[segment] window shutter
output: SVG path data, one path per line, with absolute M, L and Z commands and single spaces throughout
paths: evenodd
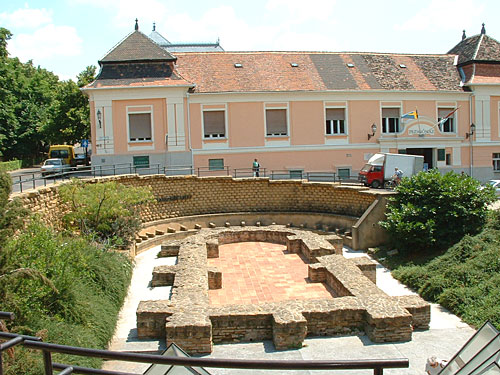
M 267 135 L 280 134 L 287 134 L 287 128 L 286 109 L 266 109 L 266 113 Z
M 445 117 L 451 112 L 454 110 L 451 108 L 438 108 L 438 118 L 441 119 Z M 454 113 L 453 115 L 449 117 L 452 118 L 454 117 Z
M 382 118 L 399 118 L 400 116 L 400 109 L 398 108 L 383 108 L 382 111 Z
M 337 108 L 333 109 L 329 108 L 331 109 L 326 109 L 326 120 L 345 120 L 345 110 L 342 108 Z
M 204 129 L 204 135 L 206 136 L 212 134 L 225 134 L 225 111 L 203 111 Z
M 129 135 L 131 140 L 152 140 L 151 127 L 151 113 L 139 113 L 137 114 L 129 114 Z

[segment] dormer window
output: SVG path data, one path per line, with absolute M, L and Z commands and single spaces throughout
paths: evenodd
M 291 63 L 290 66 L 293 67 L 298 67 L 299 66 L 298 63 Z
M 243 67 L 241 63 L 235 63 L 234 66 L 236 68 L 242 68 Z

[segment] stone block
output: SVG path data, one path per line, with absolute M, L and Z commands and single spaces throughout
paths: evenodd
M 308 264 L 308 277 L 311 281 L 312 282 L 322 282 L 326 281 L 326 269 L 322 264 L 318 263 L 313 263 L 315 264 Z
M 206 241 L 207 258 L 218 258 L 219 256 L 219 243 L 218 239 L 210 239 Z
M 173 265 L 166 265 L 154 267 L 152 275 L 151 285 L 154 287 L 165 286 L 172 286 L 174 283 L 175 275 L 177 266 Z
M 171 227 L 167 227 L 167 233 L 175 233 L 176 231 L 175 229 Z
M 276 349 L 281 350 L 294 349 L 301 348 L 304 340 L 307 334 L 307 322 L 304 316 L 300 312 L 287 310 L 281 310 L 273 314 L 273 342 Z
M 194 229 L 199 230 L 202 228 L 200 224 L 195 224 L 194 227 Z
M 182 225 L 180 225 L 180 231 L 187 231 L 188 229 L 186 226 Z
M 157 229 L 155 229 L 155 235 L 160 236 L 160 235 L 164 235 L 165 233 L 164 231 Z
M 216 225 L 213 223 L 211 221 L 208 225 L 208 227 L 214 229 L 212 228 L 216 228 Z
M 360 269 L 364 276 L 368 278 L 372 283 L 376 284 L 376 264 L 367 257 L 362 256 L 364 257 L 351 258 L 351 261 Z
M 216 268 L 209 268 L 207 269 L 208 275 L 208 282 L 209 288 L 210 290 L 217 289 L 221 289 L 222 287 L 222 272 L 220 271 Z
M 178 241 L 173 241 L 165 243 L 161 244 L 161 249 L 159 253 L 158 252 L 158 257 L 165 257 L 178 256 L 180 248 L 180 242 Z

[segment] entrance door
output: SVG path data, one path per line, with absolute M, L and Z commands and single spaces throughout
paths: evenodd
M 433 149 L 431 148 L 406 148 L 406 153 L 410 155 L 420 155 L 424 157 L 424 166 L 426 163 L 429 169 L 430 169 L 434 167 L 433 156 Z

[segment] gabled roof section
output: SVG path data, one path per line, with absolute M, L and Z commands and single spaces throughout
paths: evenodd
M 174 61 L 177 59 L 166 50 L 162 48 L 147 36 L 138 30 L 136 30 L 130 34 L 118 44 L 103 58 L 98 63 L 124 62 L 155 61 Z
M 166 46 L 171 45 L 170 41 L 169 41 L 158 32 L 154 28 L 152 32 L 149 34 L 149 38 L 153 40 L 154 42 L 160 46 Z
M 186 53 L 178 52 L 177 57 L 176 71 L 185 79 L 196 84 L 195 92 L 205 93 L 228 92 L 330 91 L 414 91 L 425 92 L 448 91 L 463 92 L 458 71 L 454 65 L 454 55 L 418 55 L 359 53 L 297 52 L 240 52 Z
M 448 52 L 448 54 L 453 54 L 458 55 L 458 65 L 462 65 L 468 62 L 476 61 L 489 62 L 500 62 L 500 43 L 494 39 L 485 34 L 480 34 L 464 39 Z

